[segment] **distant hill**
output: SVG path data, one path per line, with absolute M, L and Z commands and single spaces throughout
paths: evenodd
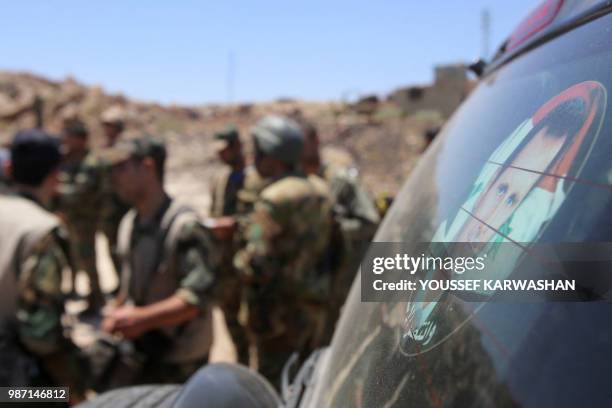
M 357 167 L 365 183 L 374 194 L 385 192 L 395 194 L 420 156 L 423 144 L 422 135 L 426 129 L 440 125 L 445 118 L 428 106 L 428 111 L 408 112 L 393 98 L 368 98 L 353 104 L 338 102 L 306 102 L 289 98 L 267 103 L 228 105 L 172 106 L 135 101 L 119 94 L 109 95 L 100 87 L 84 85 L 71 78 L 60 81 L 53 81 L 27 73 L 0 72 L 0 143 L 7 144 L 17 129 L 36 126 L 38 122 L 51 132 L 59 132 L 62 115 L 69 111 L 76 111 L 90 128 L 92 146 L 99 146 L 102 140 L 99 116 L 109 106 L 121 105 L 128 115 L 126 137 L 145 132 L 164 138 L 169 146 L 169 179 L 173 189 L 184 195 L 207 189 L 207 181 L 220 167 L 210 143 L 214 131 L 232 122 L 239 127 L 249 149 L 248 130 L 259 118 L 269 113 L 290 114 L 300 113 L 315 124 L 320 131 L 325 157 L 329 160 Z M 204 209 L 207 203 L 201 198 L 198 206 Z

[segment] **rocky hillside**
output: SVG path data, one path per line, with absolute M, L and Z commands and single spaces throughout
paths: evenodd
M 422 134 L 428 128 L 441 125 L 441 117 L 428 111 L 409 115 L 398 107 L 393 100 L 380 101 L 376 98 L 366 98 L 362 103 L 350 104 L 337 102 L 313 103 L 285 99 L 267 103 L 233 105 L 169 106 L 135 101 L 124 96 L 107 94 L 102 88 L 86 86 L 71 78 L 61 81 L 52 81 L 26 73 L 0 72 L 0 144 L 7 143 L 17 129 L 35 126 L 39 123 L 52 132 L 58 132 L 62 115 L 70 110 L 78 112 L 91 129 L 93 147 L 101 144 L 100 113 L 110 106 L 121 105 L 128 114 L 127 136 L 146 132 L 165 138 L 169 147 L 168 178 L 171 191 L 190 201 L 204 212 L 208 205 L 208 180 L 220 168 L 210 144 L 214 131 L 230 123 L 237 124 L 246 141 L 249 127 L 262 116 L 269 113 L 287 114 L 299 111 L 318 126 L 327 160 L 355 166 L 359 169 L 364 181 L 373 194 L 384 193 L 395 194 L 416 162 L 423 146 Z

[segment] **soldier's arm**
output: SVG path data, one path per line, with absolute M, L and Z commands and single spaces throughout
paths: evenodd
M 113 312 L 102 326 L 106 331 L 115 332 L 120 332 L 128 338 L 135 338 L 148 331 L 159 328 L 175 326 L 192 319 L 213 300 L 211 292 L 214 281 L 208 249 L 206 234 L 200 226 L 195 224 L 185 226 L 179 235 L 178 250 L 178 267 L 181 272 L 181 279 L 179 287 L 175 293 L 166 299 L 149 305 L 137 307 L 129 306 L 120 308 Z
M 21 267 L 19 277 L 20 293 L 18 313 L 19 333 L 22 343 L 32 352 L 38 355 L 43 355 L 55 352 L 61 348 L 63 340 L 61 317 L 63 310 L 61 287 L 61 274 L 66 262 L 63 252 L 54 235 L 49 233 L 38 245 L 33 255 L 25 259 Z
M 282 212 L 279 207 L 268 201 L 261 200 L 256 203 L 254 210 L 250 215 L 245 227 L 246 243 L 245 247 L 238 252 L 234 260 L 234 264 L 245 280 L 266 282 L 274 275 L 275 267 L 273 263 L 274 257 L 274 242 L 282 231 Z
M 83 377 L 80 371 L 82 364 L 75 346 L 63 334 L 61 319 L 64 310 L 61 289 L 61 277 L 63 269 L 68 265 L 59 241 L 61 237 L 54 231 L 39 242 L 32 256 L 24 260 L 20 270 L 19 280 L 20 294 L 17 313 L 19 338 L 24 347 L 39 358 L 48 374 L 59 384 L 73 387 L 75 394 L 83 390 Z
M 179 287 L 175 295 L 183 300 L 188 304 L 200 308 L 206 308 L 212 301 L 212 292 L 215 279 L 213 271 L 219 260 L 213 256 L 212 243 L 210 237 L 203 227 L 197 223 L 192 223 L 185 226 L 181 232 L 178 245 L 178 265 L 182 278 L 180 282 Z

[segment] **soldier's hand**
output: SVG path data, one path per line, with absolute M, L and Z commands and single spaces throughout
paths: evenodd
M 133 339 L 141 336 L 146 331 L 146 327 L 143 324 L 143 320 L 139 308 L 132 305 L 122 306 L 110 312 L 108 316 L 102 321 L 102 330 L 109 333 L 119 334 L 128 339 Z

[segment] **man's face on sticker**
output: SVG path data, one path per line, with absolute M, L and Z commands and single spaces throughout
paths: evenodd
M 542 173 L 549 171 L 550 166 L 566 141 L 567 135 L 552 135 L 548 133 L 548 128 L 544 127 L 526 143 L 508 166 L 499 170 L 500 173 L 494 176 L 493 181 L 487 188 L 478 200 L 472 213 L 472 217 L 465 224 L 456 241 L 461 242 L 474 242 L 485 243 L 490 241 L 494 235 L 511 216 L 542 177 Z

